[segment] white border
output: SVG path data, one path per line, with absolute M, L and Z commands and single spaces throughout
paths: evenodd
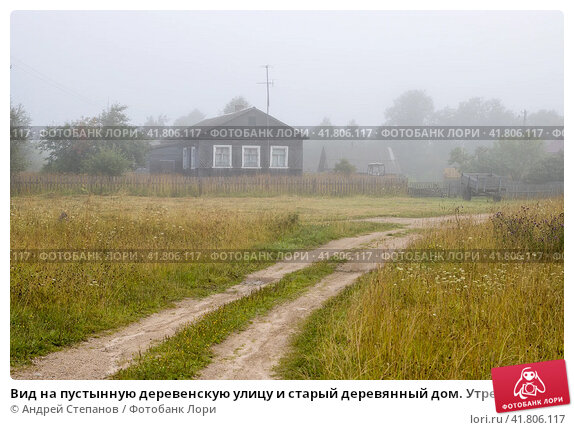
M 370 400 L 355 402 L 300 401 L 289 399 L 267 402 L 257 399 L 235 403 L 231 400 L 219 402 L 209 400 L 180 402 L 185 405 L 192 403 L 218 407 L 218 414 L 214 417 L 168 414 L 162 416 L 144 415 L 71 415 L 49 416 L 12 414 L 9 409 L 12 404 L 21 403 L 10 399 L 10 389 L 27 390 L 145 390 L 271 390 L 275 389 L 296 390 L 328 390 L 334 386 L 341 390 L 416 390 L 427 386 L 429 391 L 459 389 L 464 396 L 465 389 L 492 390 L 492 382 L 485 381 L 225 381 L 12 381 L 9 375 L 9 288 L 4 293 L 4 317 L 2 351 L 6 366 L 2 376 L 4 399 L 0 414 L 7 427 L 24 428 L 100 428 L 104 425 L 114 428 L 136 426 L 141 429 L 177 424 L 190 427 L 267 429 L 271 426 L 279 428 L 308 428 L 315 425 L 331 429 L 363 427 L 401 428 L 415 426 L 422 429 L 439 429 L 522 428 L 521 424 L 498 425 L 494 424 L 474 425 L 468 420 L 470 413 L 479 418 L 486 416 L 501 416 L 566 414 L 566 429 L 572 422 L 572 405 L 531 410 L 521 413 L 495 414 L 490 399 L 469 399 L 443 400 L 430 403 L 410 399 Z M 0 70 L 3 78 L 4 100 L 9 100 L 10 12 L 14 10 L 68 10 L 73 9 L 98 10 L 181 10 L 192 8 L 196 10 L 234 10 L 240 7 L 244 10 L 336 10 L 347 9 L 362 10 L 429 11 L 452 10 L 483 11 L 564 10 L 565 65 L 564 92 L 565 129 L 570 129 L 573 98 L 571 86 L 574 25 L 574 2 L 555 0 L 538 1 L 528 0 L 517 2 L 501 0 L 487 0 L 462 2 L 452 0 L 385 2 L 362 0 L 326 3 L 312 0 L 295 0 L 271 3 L 261 0 L 249 0 L 239 5 L 232 0 L 196 3 L 173 0 L 154 2 L 143 0 L 137 3 L 120 0 L 87 1 L 81 4 L 67 0 L 39 1 L 20 1 L 8 0 L 2 4 L 3 10 L 2 42 L 5 64 Z M 572 359 L 572 323 L 570 278 L 572 254 L 569 250 L 573 229 L 567 228 L 565 232 L 566 241 L 565 248 L 565 356 L 570 373 L 570 390 L 572 395 L 573 366 Z M 9 282 L 9 167 L 9 145 L 0 145 L 0 158 L 5 162 L 3 188 L 5 209 L 2 213 L 4 229 L 4 244 L 1 261 L 5 285 Z M 565 193 L 565 215 L 569 226 L 571 217 L 569 192 Z M 6 101 L 3 119 L 5 135 L 9 128 Z M 572 169 L 565 168 L 565 182 L 572 183 Z M 565 426 L 535 424 L 532 428 L 564 428 Z M 98 404 L 120 405 L 116 400 L 99 400 Z M 565 167 L 569 165 L 571 151 L 565 147 Z M 262 55 L 262 63 L 280 61 Z M 59 400 L 49 404 L 65 403 Z M 150 401 L 148 406 L 158 406 Z
M 190 151 L 189 147 L 183 145 L 182 150 L 182 169 L 183 171 L 190 170 L 191 161 L 190 158 Z M 187 163 L 187 168 L 186 165 L 186 161 Z
M 197 167 L 197 153 L 198 151 L 197 146 L 194 145 L 187 148 L 189 148 L 190 165 L 189 170 L 195 170 Z
M 242 168 L 245 169 L 260 169 L 261 167 L 261 146 L 255 145 L 243 145 L 242 148 Z M 245 149 L 255 149 L 253 148 L 257 149 L 257 166 L 245 166 Z
M 213 145 L 213 162 L 212 164 L 214 169 L 218 169 L 222 168 L 223 169 L 228 168 L 232 168 L 233 164 L 233 160 L 232 145 Z M 228 148 L 229 150 L 230 155 L 229 162 L 230 160 L 229 166 L 217 166 L 215 165 L 216 161 L 215 155 L 216 151 L 216 148 Z
M 269 168 L 272 169 L 288 169 L 289 167 L 289 146 L 284 146 L 272 145 L 270 146 L 269 159 Z M 285 158 L 285 166 L 272 166 L 272 159 L 273 151 L 274 149 L 278 149 L 283 147 L 286 151 Z

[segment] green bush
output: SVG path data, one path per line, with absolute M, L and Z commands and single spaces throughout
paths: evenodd
M 125 158 L 121 153 L 113 149 L 104 149 L 89 157 L 84 164 L 84 171 L 90 174 L 97 175 L 120 176 L 130 168 L 130 161 Z

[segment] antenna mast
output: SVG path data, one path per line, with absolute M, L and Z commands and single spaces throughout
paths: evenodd
M 266 107 L 266 112 L 268 116 L 269 114 L 270 99 L 269 86 L 273 86 L 274 82 L 269 80 L 269 70 L 272 66 L 268 64 L 267 64 L 260 67 L 265 67 L 266 71 L 266 81 L 264 82 L 260 82 L 257 84 L 262 84 L 266 85 L 266 97 L 267 95 L 266 102 L 267 100 Z
M 269 69 L 272 65 L 267 64 L 262 66 L 266 69 L 266 82 L 259 82 L 258 84 L 266 84 L 266 96 L 267 94 L 266 103 L 266 120 L 267 132 L 269 132 L 269 113 L 270 101 L 269 88 L 270 84 L 273 85 L 273 81 L 269 82 Z M 269 135 L 267 135 L 267 148 L 270 152 L 270 142 Z M 271 166 L 271 155 L 269 151 L 269 166 Z

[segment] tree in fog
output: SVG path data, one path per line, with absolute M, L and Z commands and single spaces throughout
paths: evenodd
M 85 173 L 111 175 L 120 175 L 127 170 L 143 166 L 149 146 L 147 142 L 140 140 L 136 137 L 118 140 L 60 139 L 49 138 L 42 141 L 39 146 L 48 154 L 45 170 L 55 172 Z M 100 129 L 105 136 L 105 127 L 131 127 L 126 113 L 127 105 L 114 104 L 97 116 L 89 118 L 84 117 L 78 120 L 65 124 L 62 128 L 77 128 L 88 127 L 94 129 Z
M 425 91 L 419 90 L 411 90 L 405 92 L 395 99 L 391 106 L 385 110 L 385 124 L 391 126 L 420 126 L 429 125 L 432 120 L 434 112 L 434 103 L 431 97 L 427 95 Z M 401 140 L 399 141 L 389 142 L 389 144 L 400 163 L 403 173 L 409 176 L 414 177 L 420 180 L 429 180 L 433 177 L 431 159 L 433 155 L 432 148 L 428 141 L 416 140 Z
M 241 107 L 242 109 L 246 108 L 251 107 L 251 104 L 242 96 L 237 96 L 233 98 L 226 104 L 226 105 L 223 110 L 223 114 L 227 114 L 235 112 L 237 107 Z
M 318 133 L 326 127 L 332 127 L 332 124 L 330 118 L 326 117 L 324 117 L 318 125 L 314 128 L 314 132 L 317 133 Z
M 564 153 L 562 149 L 555 154 L 552 154 L 547 156 L 533 167 L 527 173 L 523 179 L 527 182 L 537 183 L 554 182 L 564 182 Z
M 523 181 L 528 180 L 536 182 L 544 181 L 546 177 L 551 177 L 558 181 L 564 170 L 556 174 L 544 173 L 548 169 L 552 169 L 556 172 L 556 165 L 560 157 L 550 156 L 544 152 L 542 141 L 532 140 L 501 140 L 494 142 L 492 147 L 481 146 L 477 147 L 472 155 L 459 147 L 452 150 L 450 154 L 449 164 L 454 165 L 463 172 L 493 173 L 501 176 L 505 176 L 517 181 Z
M 337 162 L 333 170 L 335 173 L 339 173 L 343 174 L 348 175 L 355 173 L 356 169 L 356 167 L 350 163 L 347 159 L 344 158 Z
M 385 110 L 386 125 L 395 126 L 417 126 L 428 125 L 432 119 L 434 111 L 434 104 L 432 98 L 425 93 L 427 92 L 420 90 L 410 90 L 402 94 L 394 100 L 393 105 Z
M 531 182 L 563 181 L 564 163 L 563 152 L 555 154 L 548 154 L 544 152 L 544 141 L 528 141 L 510 140 L 508 141 L 497 141 L 485 146 L 485 141 L 450 142 L 458 146 L 450 150 L 449 163 L 464 172 L 478 172 L 493 173 L 503 176 L 510 176 L 513 180 Z M 436 113 L 437 123 L 441 125 L 502 126 L 515 126 L 523 124 L 524 116 L 519 115 L 504 107 L 500 101 L 495 99 L 487 100 L 480 98 L 472 98 L 464 102 L 460 103 L 457 109 L 444 109 Z M 554 111 L 541 110 L 526 115 L 526 126 L 563 126 L 563 117 Z
M 187 127 L 192 126 L 196 124 L 205 118 L 205 114 L 198 109 L 194 109 L 194 110 L 187 114 L 176 119 L 173 124 L 174 126 L 183 127 Z
M 13 139 L 11 134 L 10 145 L 10 172 L 13 173 L 24 171 L 29 164 L 28 149 L 28 139 L 23 135 L 19 135 L 17 139 Z M 31 120 L 24 108 L 21 104 L 14 106 L 10 103 L 10 127 L 26 127 L 30 126 Z
M 448 161 L 449 165 L 455 166 L 460 172 L 465 172 L 469 171 L 471 163 L 473 156 L 467 152 L 464 148 L 458 147 L 452 149 L 450 153 Z
M 515 180 L 522 181 L 528 174 L 535 167 L 544 159 L 545 155 L 542 142 L 535 140 L 527 140 L 523 141 L 515 140 L 503 140 L 495 142 L 491 150 L 491 162 L 494 167 L 500 174 L 505 174 L 510 176 Z
M 553 110 L 541 110 L 531 113 L 527 113 L 527 119 L 526 124 L 534 126 L 564 126 L 564 117 Z
M 499 99 L 486 99 L 479 97 L 473 97 L 459 103 L 456 108 L 446 107 L 433 113 L 432 125 L 445 126 L 510 126 L 519 124 L 519 116 L 504 106 Z M 487 150 L 494 144 L 489 141 L 478 141 L 451 140 L 447 141 L 431 141 L 432 150 L 429 155 L 429 162 L 437 167 L 437 173 L 446 166 L 444 161 L 448 160 L 448 165 L 455 165 L 461 172 L 480 171 L 490 172 L 493 168 L 487 158 L 491 155 Z
M 149 115 L 146 119 L 144 126 L 157 127 L 166 126 L 168 122 L 168 119 L 166 115 L 161 114 L 156 117 L 150 116 Z
M 508 126 L 519 125 L 519 117 L 512 111 L 506 108 L 499 99 L 484 99 L 480 97 L 473 97 L 458 104 L 457 108 L 453 108 L 447 107 L 436 112 L 433 116 L 432 123 L 436 125 L 445 126 Z

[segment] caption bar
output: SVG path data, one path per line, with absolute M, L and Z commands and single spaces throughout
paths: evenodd
M 86 262 L 127 263 L 195 263 L 266 262 L 307 263 L 323 261 L 337 261 L 357 263 L 429 263 L 456 262 L 499 263 L 503 262 L 538 263 L 548 262 L 563 263 L 565 253 L 511 249 L 476 249 L 472 250 L 452 249 L 403 250 L 383 249 L 357 249 L 353 250 L 339 249 L 293 250 L 241 250 L 237 249 L 213 250 L 133 249 L 99 250 L 55 249 L 31 250 L 27 249 L 11 249 L 11 263 L 63 263 Z
M 531 126 L 527 127 L 513 126 L 374 126 L 370 127 L 360 126 L 345 127 L 327 126 L 304 126 L 300 127 L 280 126 L 229 126 L 208 127 L 146 126 L 139 127 L 131 126 L 103 127 L 75 126 L 49 127 L 33 126 L 35 127 L 12 127 L 10 131 L 10 140 L 49 140 L 58 141 L 87 140 L 91 141 L 128 140 L 168 141 L 205 140 L 289 140 L 293 139 L 324 140 L 390 140 L 394 141 L 435 140 L 564 140 L 564 126 Z

